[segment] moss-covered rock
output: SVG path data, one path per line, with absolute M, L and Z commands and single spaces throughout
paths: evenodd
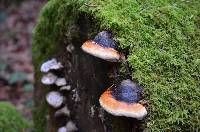
M 21 132 L 25 131 L 29 126 L 30 128 L 30 123 L 26 121 L 16 109 L 13 105 L 7 102 L 0 102 L 0 132 Z
M 78 18 L 79 14 L 83 13 L 93 18 L 98 23 L 95 23 L 97 31 L 108 29 L 112 30 L 121 49 L 125 49 L 129 65 L 132 69 L 132 78 L 138 80 L 145 90 L 145 98 L 149 103 L 149 115 L 146 120 L 146 129 L 152 131 L 200 131 L 200 102 L 200 90 L 199 86 L 200 76 L 200 21 L 200 1 L 189 1 L 181 0 L 177 1 L 173 0 L 143 0 L 139 1 L 133 0 L 117 0 L 113 1 L 105 0 L 50 0 L 47 5 L 43 8 L 39 22 L 35 30 L 35 35 L 33 45 L 33 58 L 36 68 L 36 74 L 38 74 L 41 62 L 46 60 L 52 55 L 56 53 L 60 43 L 59 43 L 67 34 L 74 22 Z M 97 33 L 92 33 L 89 38 Z

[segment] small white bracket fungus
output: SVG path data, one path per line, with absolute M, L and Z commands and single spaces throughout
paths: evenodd
M 71 121 L 69 121 L 68 123 L 67 121 L 66 127 L 68 132 L 73 132 L 78 130 L 78 129 L 75 124 Z
M 56 70 L 64 67 L 63 66 L 60 62 L 56 62 L 58 61 L 54 58 L 50 60 L 49 60 L 41 65 L 41 69 L 40 67 L 41 72 L 48 72 L 48 71 L 53 69 Z
M 66 79 L 64 78 L 58 78 L 55 83 L 57 86 L 63 86 L 67 84 L 66 81 Z
M 60 93 L 55 91 L 51 91 L 51 92 L 47 94 L 46 99 L 48 103 L 48 104 L 55 108 L 57 108 L 61 106 L 64 100 L 64 98 Z
M 52 73 L 48 73 L 48 74 L 43 76 L 41 80 L 42 83 L 46 85 L 50 85 L 55 83 L 57 79 L 57 76 Z
M 71 53 L 73 53 L 71 52 L 75 49 L 73 45 L 72 44 L 68 44 L 70 45 L 67 45 L 66 50 Z
M 71 91 L 71 86 L 69 85 L 65 86 L 62 86 L 60 89 L 60 91 L 65 90 L 69 91 L 70 89 Z
M 65 127 L 60 127 L 57 132 L 68 132 L 66 127 L 64 126 Z
M 61 115 L 62 114 L 67 115 L 65 116 L 70 116 L 70 111 L 67 106 L 64 106 L 64 107 L 56 111 L 54 115 L 57 116 Z

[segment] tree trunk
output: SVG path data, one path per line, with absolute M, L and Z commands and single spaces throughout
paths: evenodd
M 35 100 L 34 119 L 36 132 L 56 132 L 59 127 L 65 125 L 67 121 L 71 120 L 75 122 L 80 132 L 91 132 L 95 131 L 100 132 L 119 132 L 142 131 L 145 127 L 145 131 L 199 131 L 199 99 L 200 95 L 199 82 L 199 54 L 199 27 L 198 23 L 199 17 L 199 9 L 200 2 L 194 1 L 189 2 L 187 1 L 155 1 L 117 0 L 113 1 L 105 0 L 50 0 L 42 11 L 38 24 L 36 27 L 33 43 L 33 60 L 35 68 Z M 128 65 L 132 68 L 130 71 L 133 79 L 137 80 L 144 89 L 144 99 L 147 103 L 148 116 L 145 120 L 139 121 L 123 117 L 118 117 L 110 115 L 101 108 L 98 101 L 100 96 L 107 88 L 113 84 L 114 80 L 110 78 L 112 64 L 108 62 L 98 59 L 83 52 L 80 48 L 83 42 L 94 37 L 99 32 L 106 29 L 110 30 L 114 33 L 115 39 L 118 43 L 120 48 L 129 52 L 124 52 L 128 57 Z M 45 97 L 48 92 L 54 90 L 58 91 L 60 89 L 55 86 L 45 86 L 41 84 L 41 78 L 43 74 L 40 71 L 41 64 L 52 58 L 56 58 L 63 63 L 64 67 L 62 71 L 54 72 L 61 77 L 65 77 L 72 90 L 67 92 L 61 92 L 66 99 L 65 104 L 70 110 L 70 116 L 61 116 L 55 119 L 54 114 L 56 110 L 46 104 Z
M 139 123 L 137 120 L 131 119 L 124 117 L 116 117 L 109 114 L 102 109 L 99 104 L 99 97 L 108 87 L 112 85 L 113 80 L 109 78 L 109 74 L 112 74 L 112 64 L 101 59 L 96 58 L 83 52 L 80 47 L 81 47 L 82 43 L 88 39 L 88 35 L 94 32 L 94 26 L 91 18 L 83 14 L 79 14 L 78 18 L 76 20 L 71 27 L 67 34 L 56 49 L 56 54 L 49 56 L 49 60 L 54 57 L 58 59 L 64 66 L 64 70 L 54 73 L 61 77 L 65 77 L 68 83 L 72 87 L 72 91 L 68 91 L 62 92 L 66 99 L 65 105 L 69 108 L 70 112 L 70 117 L 62 116 L 55 118 L 54 114 L 57 109 L 50 107 L 45 106 L 48 110 L 47 115 L 47 128 L 43 128 L 43 130 L 48 128 L 48 132 L 56 132 L 59 127 L 66 125 L 66 122 L 70 120 L 74 121 L 78 128 L 78 131 L 83 132 L 126 132 L 139 131 Z M 58 92 L 59 88 L 55 86 L 48 87 L 41 84 L 40 79 L 42 74 L 36 72 L 35 97 L 36 107 L 39 109 L 36 109 L 35 114 L 36 115 L 42 111 L 44 111 L 43 108 L 45 104 L 45 98 L 47 91 L 56 90 Z M 37 125 L 38 124 L 37 119 L 35 119 Z M 43 118 L 46 116 L 38 117 L 39 118 Z M 71 48 L 73 50 L 66 50 Z M 35 67 L 39 67 L 38 65 Z

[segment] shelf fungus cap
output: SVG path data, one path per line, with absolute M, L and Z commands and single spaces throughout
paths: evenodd
M 54 115 L 56 116 L 63 115 L 70 116 L 70 111 L 67 106 L 64 106 L 64 107 L 56 111 Z
M 70 91 L 71 89 L 71 85 L 66 85 L 68 86 L 62 86 L 60 89 L 60 91 L 67 90 L 65 91 Z
M 55 91 L 52 91 L 48 93 L 46 97 L 47 103 L 48 101 L 48 104 L 55 108 L 56 108 L 60 107 L 63 103 L 64 102 L 64 98 L 60 93 Z
M 78 129 L 75 123 L 71 121 L 68 121 L 66 125 L 67 131 L 70 132 L 78 131 Z
M 131 81 L 132 80 L 126 79 L 128 80 L 124 80 L 118 85 L 114 85 L 107 89 L 101 96 L 99 100 L 101 106 L 109 113 L 113 115 L 119 116 L 123 116 L 135 118 L 139 120 L 143 119 L 147 114 L 147 110 L 146 109 L 143 105 L 138 103 L 141 99 L 142 98 L 141 96 L 142 90 L 140 86 Z
M 57 132 L 68 132 L 66 127 L 64 126 L 62 127 L 60 127 Z
M 55 83 L 57 79 L 57 76 L 52 73 L 47 73 L 49 74 L 45 75 L 41 78 L 41 82 L 46 85 L 51 85 Z
M 61 62 L 56 62 L 58 61 L 54 58 L 50 60 L 48 60 L 48 61 L 43 63 L 41 66 L 40 71 L 43 72 L 47 72 L 53 69 L 55 70 L 63 68 L 63 64 L 62 66 Z
M 116 45 L 112 37 L 112 36 L 111 32 L 105 31 L 101 31 L 103 32 L 98 33 L 94 39 L 95 40 L 89 40 L 83 43 L 82 47 L 81 47 L 83 51 L 90 54 L 94 56 L 108 61 L 115 62 L 119 61 L 120 57 L 120 55 L 118 51 L 116 49 Z
M 67 84 L 66 79 L 64 78 L 57 78 L 56 82 L 54 83 L 58 86 L 63 86 Z

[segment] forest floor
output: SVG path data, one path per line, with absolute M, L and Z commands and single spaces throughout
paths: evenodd
M 40 11 L 46 0 L 27 0 L 19 3 L 18 4 L 14 3 L 0 3 L 0 101 L 8 101 L 15 105 L 17 109 L 21 112 L 23 116 L 30 120 L 32 119 L 31 113 L 33 105 L 33 99 L 32 101 L 34 87 L 33 86 L 34 81 L 33 74 L 33 70 L 31 50 L 32 38 L 34 27 L 36 25 Z

